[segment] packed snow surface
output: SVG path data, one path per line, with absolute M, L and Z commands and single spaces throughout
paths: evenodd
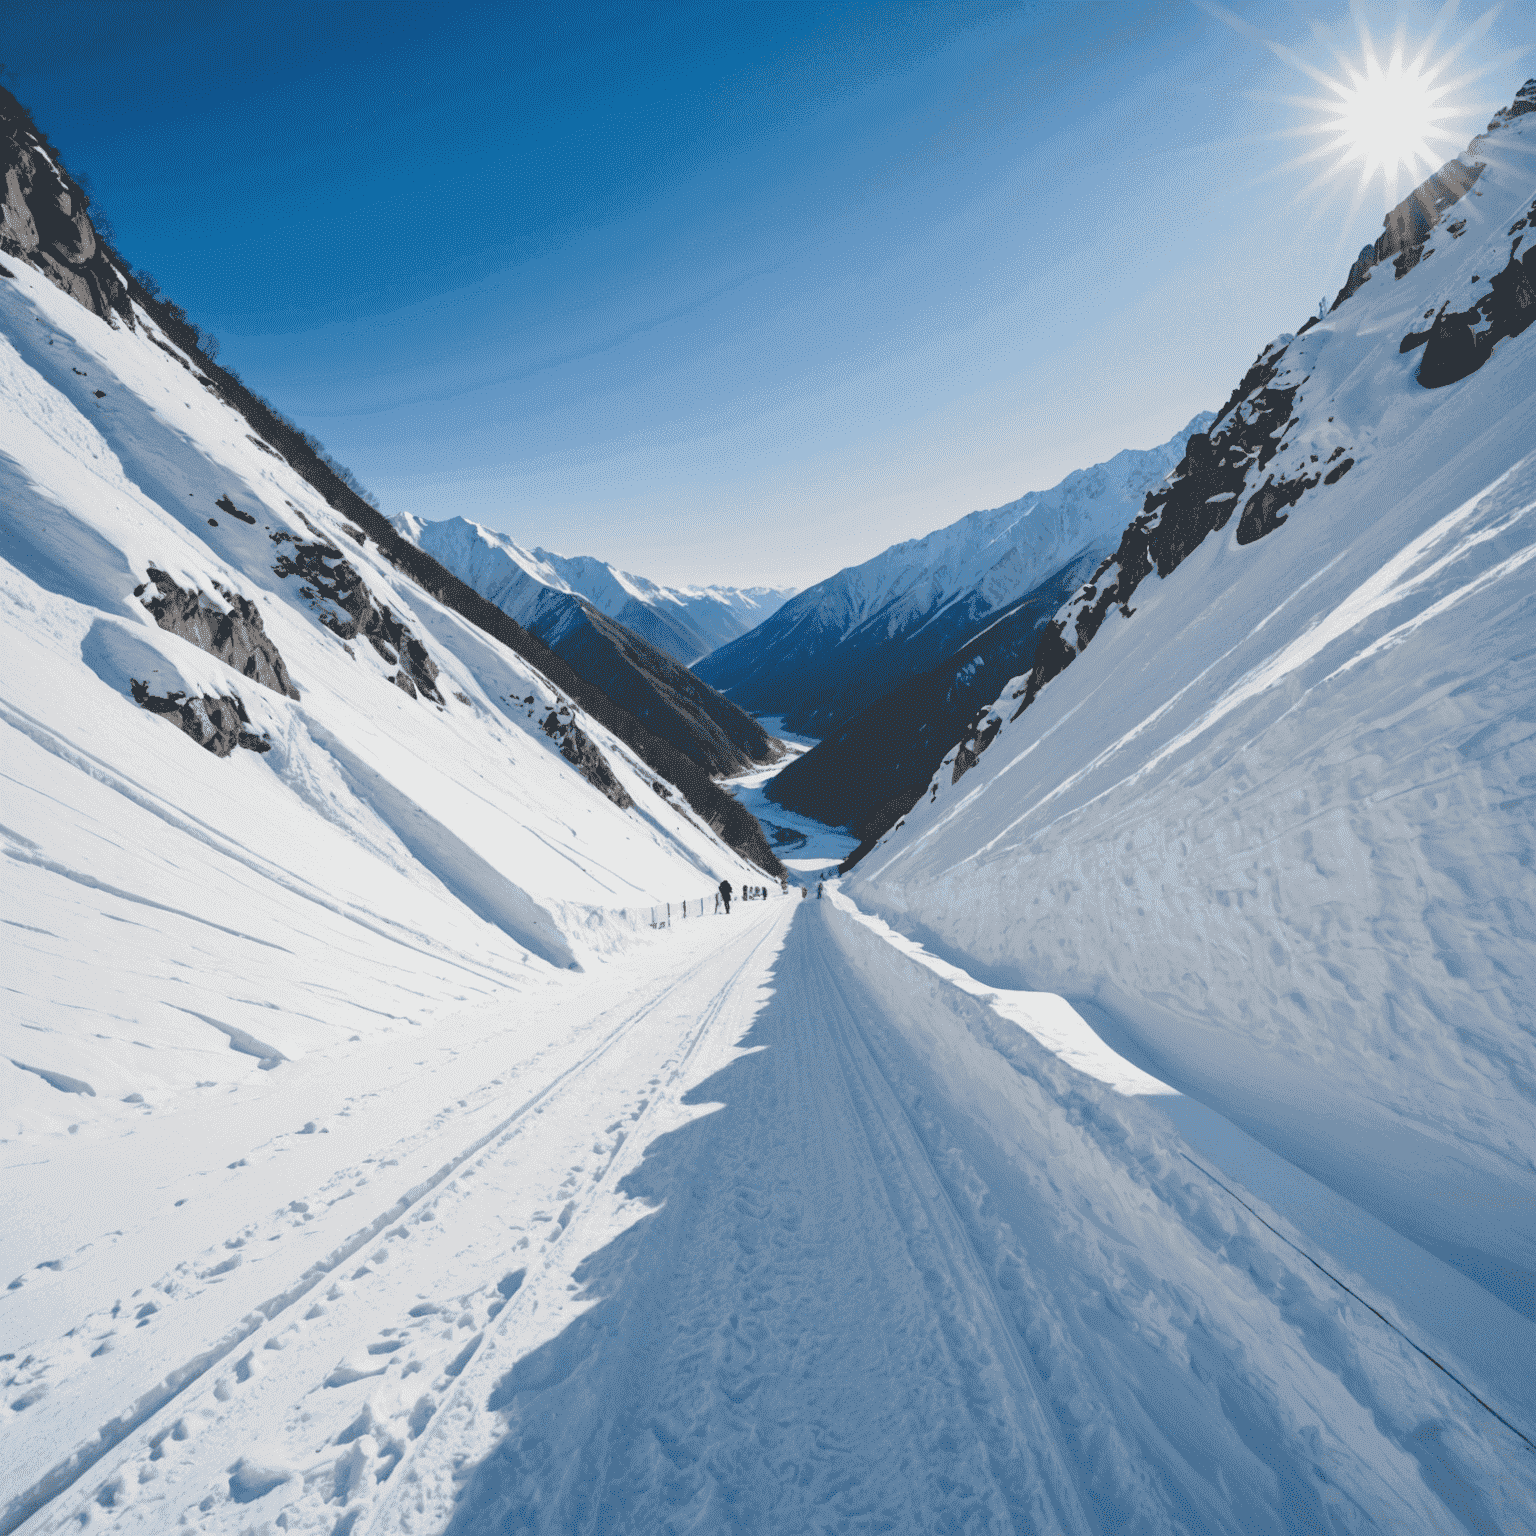
M 313 1054 L 242 1094 L 144 1120 L 103 1166 L 78 1139 L 43 1148 L 0 1251 L 28 1283 L 6 1296 L 8 1504 L 0 1528 L 40 1532 L 653 1532 L 670 1529 L 1063 1532 L 1518 1532 L 1536 1496 L 1536 1455 L 1520 1441 L 1514 1406 L 1452 1350 L 1177 1132 L 1165 1087 L 1096 1045 L 1055 999 L 995 994 L 927 961 L 829 892 L 825 900 L 777 897 L 645 933 L 622 966 L 561 975 L 543 997 L 481 1003 L 421 1033 Z
M 1536 114 L 1473 144 L 1487 169 L 1400 277 L 1389 260 L 1324 320 L 1266 350 L 1273 391 L 1294 390 L 1269 468 L 1250 472 L 1245 499 L 1269 479 L 1311 486 L 1266 533 L 1242 543 L 1236 515 L 1163 577 L 1152 571 L 1027 706 L 1021 677 L 998 700 L 976 765 L 949 756 L 918 806 L 854 871 L 848 887 L 860 904 L 988 982 L 1062 993 L 1124 1053 L 1530 1317 L 1536 1316 L 1536 691 L 1536 328 L 1500 340 L 1477 372 L 1439 389 L 1418 382 L 1426 318 L 1484 295 L 1530 231 Z M 1061 614 L 1065 641 L 1072 646 L 1093 589 Z M 1352 471 L 1319 485 L 1324 466 L 1349 454 Z

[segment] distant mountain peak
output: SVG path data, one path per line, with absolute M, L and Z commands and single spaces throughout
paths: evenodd
M 479 573 L 472 583 L 521 623 L 528 623 L 542 598 L 537 588 L 579 596 L 602 614 L 620 623 L 686 666 L 769 618 L 797 590 L 792 587 L 691 586 L 662 583 L 624 570 L 595 556 L 568 556 L 539 546 L 529 550 L 507 534 L 461 517 L 429 522 L 405 511 L 391 520 L 401 534 L 445 563 L 465 580 L 467 568 Z

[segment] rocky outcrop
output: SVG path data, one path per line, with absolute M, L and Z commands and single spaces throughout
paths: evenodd
M 1536 111 L 1536 78 L 1528 79 L 1517 94 L 1510 106 L 1500 110 L 1488 124 L 1487 132 L 1492 134 L 1520 117 Z
M 569 706 L 562 705 L 548 713 L 541 725 L 544 734 L 556 743 L 563 757 L 581 772 L 590 783 L 621 809 L 627 809 L 634 803 L 631 797 L 614 775 L 601 751 L 575 722 Z
M 359 573 L 338 548 L 325 542 L 308 542 L 285 530 L 269 535 L 281 549 L 273 568 L 278 578 L 300 577 L 299 594 L 309 603 L 322 624 L 345 643 L 363 636 L 388 665 L 400 668 L 392 680 L 411 697 L 423 696 L 435 703 L 444 703 L 437 686 L 438 669 L 424 646 L 387 605 L 379 605 Z
M 135 702 L 152 713 L 164 716 L 200 745 L 219 758 L 227 757 L 237 746 L 262 753 L 270 751 L 271 741 L 251 730 L 249 717 L 241 700 L 232 696 L 189 696 L 179 690 L 163 696 L 152 694 L 146 682 L 134 678 L 131 687 Z
M 1489 291 L 1467 310 L 1451 312 L 1443 305 L 1427 332 L 1404 335 L 1399 349 L 1405 352 L 1422 345 L 1425 351 L 1416 376 L 1424 388 L 1441 388 L 1469 376 L 1483 366 L 1500 340 L 1521 334 L 1536 318 L 1536 245 L 1519 260 L 1515 254 L 1524 237 L 1516 236 L 1507 265 L 1489 279 Z
M 202 592 L 182 588 L 165 572 L 150 566 L 149 581 L 134 590 L 161 628 L 178 635 L 232 667 L 237 673 L 290 698 L 299 697 L 277 647 L 266 634 L 259 609 L 253 601 L 220 587 L 216 589 L 225 606 L 221 609 L 211 604 Z
M 36 266 L 56 285 L 101 318 L 134 325 L 126 280 L 107 254 L 88 215 L 89 198 L 83 189 L 68 175 L 25 109 L 9 91 L 0 88 L 0 250 Z
M 1468 192 L 1481 174 L 1484 165 L 1452 159 L 1385 215 L 1383 232 L 1374 243 L 1362 248 L 1330 310 L 1336 309 L 1368 280 L 1374 267 L 1391 257 L 1396 278 L 1401 278 L 1422 260 L 1430 234 L 1445 212 Z

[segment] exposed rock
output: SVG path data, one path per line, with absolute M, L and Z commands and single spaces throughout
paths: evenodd
M 83 189 L 64 170 L 25 109 L 8 90 L 0 90 L 0 249 L 36 266 L 56 285 L 103 319 L 114 317 L 134 326 L 126 282 L 100 243 L 87 212 L 89 200 Z
M 1469 164 L 1457 158 L 1446 163 L 1384 217 L 1384 231 L 1373 244 L 1363 247 L 1330 309 L 1336 309 L 1368 280 L 1372 268 L 1389 257 L 1393 258 L 1396 278 L 1401 278 L 1423 258 L 1428 237 L 1444 213 L 1469 191 L 1484 169 L 1482 163 Z
M 256 517 L 238 509 L 227 494 L 218 499 L 215 504 L 220 509 L 230 516 L 249 525 L 255 525 Z
M 190 697 L 178 690 L 163 696 L 151 695 L 147 683 L 134 678 L 130 686 L 136 703 L 153 713 L 166 716 L 197 743 L 218 757 L 227 757 L 237 746 L 263 753 L 270 750 L 271 742 L 248 729 L 249 717 L 241 701 L 231 696 Z
M 1410 332 L 1399 345 L 1405 352 L 1422 343 L 1425 351 L 1416 377 L 1424 388 L 1437 388 L 1459 381 L 1481 368 L 1499 340 L 1521 334 L 1536 318 L 1536 245 L 1520 261 L 1513 252 L 1504 268 L 1489 279 L 1489 291 L 1470 309 L 1451 313 L 1442 308 L 1427 333 Z
M 161 628 L 178 635 L 230 665 L 236 672 L 287 697 L 299 697 L 276 645 L 266 635 L 259 610 L 252 600 L 217 587 L 228 611 L 215 609 L 200 591 L 183 589 L 163 571 L 151 566 L 148 573 L 155 592 L 146 598 L 147 584 L 134 589 Z
M 1216 417 L 1209 432 L 1190 436 L 1185 456 L 1165 485 L 1148 494 L 1142 514 L 1125 530 L 1119 546 L 1048 627 L 1037 648 L 1034 665 L 1025 684 L 1013 697 L 1022 699 L 1011 718 L 1017 719 L 1049 681 L 1065 669 L 1092 639 L 1113 609 L 1131 617 L 1130 598 L 1142 581 L 1154 571 L 1166 578 L 1210 533 L 1225 527 L 1249 483 L 1286 445 L 1286 435 L 1296 423 L 1291 411 L 1306 377 L 1291 385 L 1273 387 L 1293 339 L 1285 336 L 1263 351 Z M 1247 545 L 1278 529 L 1287 519 L 1285 511 L 1322 480 L 1322 472 L 1277 480 L 1271 476 L 1247 499 L 1235 538 L 1240 545 Z M 1350 458 L 1327 478 L 1335 485 L 1355 462 Z M 1346 451 L 1339 446 L 1329 461 Z
M 1487 132 L 1492 133 L 1518 118 L 1532 112 L 1536 112 L 1536 78 L 1531 78 L 1524 84 L 1509 107 L 1500 110 L 1488 124 Z
M 562 756 L 580 771 L 591 784 L 621 809 L 628 809 L 634 801 L 614 775 L 601 751 L 567 713 L 551 710 L 541 724 L 543 732 L 557 744 Z
M 1235 536 L 1238 545 L 1248 545 L 1280 527 L 1288 519 L 1284 509 L 1294 505 L 1305 492 L 1318 484 L 1321 476 L 1315 474 L 1310 478 L 1302 476 L 1276 482 L 1271 478 L 1247 502 Z M 1331 484 L 1341 476 L 1341 472 L 1329 479 Z
M 439 704 L 444 703 L 437 687 L 438 668 L 421 642 L 388 606 L 380 606 L 358 572 L 336 546 L 322 542 L 307 542 L 284 530 L 270 536 L 281 548 L 273 570 L 281 578 L 298 575 L 301 579 L 300 593 L 316 611 L 319 621 L 345 642 L 363 635 L 387 664 L 401 668 L 393 680 L 414 698 L 419 694 Z
M 951 783 L 958 783 L 961 777 L 979 762 L 980 756 L 990 745 L 997 735 L 1002 725 L 1001 716 L 990 713 L 984 717 L 985 723 L 978 721 L 960 744 L 956 752 Z

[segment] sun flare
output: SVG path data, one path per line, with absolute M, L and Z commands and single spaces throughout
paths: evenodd
M 1334 146 L 1345 153 L 1345 163 L 1359 162 L 1363 179 L 1369 180 L 1379 170 L 1390 178 L 1400 167 L 1411 173 L 1434 162 L 1435 154 L 1430 142 L 1445 137 L 1438 130 L 1439 123 L 1453 112 L 1439 104 L 1447 87 L 1437 87 L 1417 63 L 1406 66 L 1396 53 L 1385 67 L 1370 53 L 1362 71 L 1349 71 L 1349 83 L 1334 86 L 1339 98 L 1334 114 L 1319 126 L 1335 135 Z
M 1310 94 L 1269 97 L 1301 111 L 1301 117 L 1272 135 L 1276 140 L 1309 139 L 1312 146 L 1273 169 L 1276 175 L 1307 167 L 1313 174 L 1295 196 L 1299 204 L 1327 188 L 1352 186 L 1352 210 L 1378 191 L 1389 208 L 1410 188 L 1459 152 L 1485 107 L 1468 93 L 1478 81 L 1512 56 L 1473 61 L 1468 51 L 1482 40 L 1499 12 L 1496 4 L 1467 26 L 1458 25 L 1458 0 L 1445 0 L 1425 32 L 1410 41 L 1410 22 L 1400 13 L 1388 38 L 1374 37 L 1364 11 L 1369 0 L 1350 0 L 1351 38 L 1346 39 L 1319 22 L 1313 26 L 1314 42 L 1333 58 L 1329 64 L 1279 41 L 1215 0 L 1196 1 L 1239 33 L 1250 35 L 1313 83 Z

